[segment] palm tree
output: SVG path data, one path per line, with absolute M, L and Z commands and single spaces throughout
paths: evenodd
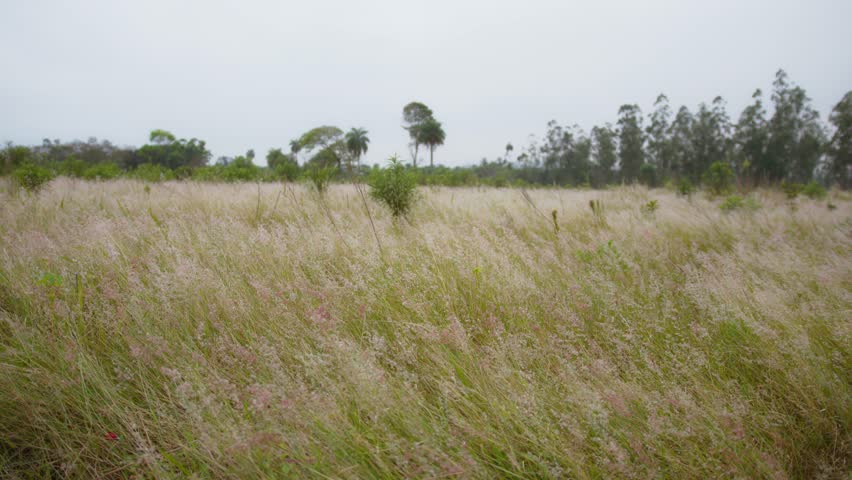
M 369 132 L 362 128 L 353 128 L 348 132 L 346 133 L 345 138 L 346 149 L 357 159 L 358 169 L 360 173 L 360 159 L 362 155 L 368 151 L 368 145 L 370 141 L 367 135 Z
M 417 130 L 417 141 L 421 144 L 428 145 L 430 152 L 430 167 L 433 167 L 433 154 L 436 146 L 443 145 L 445 140 L 445 133 L 440 122 L 439 122 L 433 118 L 428 118 L 421 124 Z

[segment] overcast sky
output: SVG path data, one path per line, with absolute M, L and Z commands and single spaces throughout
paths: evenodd
M 823 118 L 852 86 L 852 0 L 583 1 L 405 0 L 358 1 L 210 0 L 78 1 L 0 0 L 0 140 L 37 145 L 44 138 L 71 140 L 96 136 L 123 145 L 143 145 L 150 130 L 163 127 L 181 137 L 206 139 L 214 157 L 238 155 L 253 147 L 262 165 L 268 148 L 281 147 L 311 127 L 325 124 L 369 129 L 371 141 L 367 163 L 381 163 L 394 152 L 408 159 L 407 134 L 401 127 L 401 108 L 412 99 L 427 103 L 446 127 L 446 145 L 436 151 L 436 162 L 453 165 L 469 164 L 500 155 L 506 142 L 524 146 L 530 133 L 542 134 L 549 119 L 586 128 L 615 119 L 619 104 L 638 103 L 647 114 L 657 94 L 665 91 L 674 106 L 694 106 L 721 94 L 728 102 L 730 115 L 735 120 L 757 86 L 768 94 L 775 71 L 783 66 L 793 81 L 806 89 Z

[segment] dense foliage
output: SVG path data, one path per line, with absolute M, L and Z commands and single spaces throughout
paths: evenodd
M 393 156 L 387 169 L 374 169 L 369 177 L 370 195 L 387 206 L 395 218 L 407 214 L 413 205 L 416 197 L 416 179 L 397 158 Z
M 647 119 L 636 103 L 620 106 L 616 122 L 594 127 L 587 133 L 577 125 L 565 126 L 551 120 L 542 139 L 535 138 L 515 156 L 515 146 L 507 145 L 503 156 L 470 166 L 451 168 L 434 164 L 434 150 L 446 141 L 446 132 L 431 108 L 420 102 L 411 102 L 402 109 L 402 122 L 411 142 L 411 173 L 419 184 L 455 186 L 468 185 L 514 186 L 543 185 L 603 187 L 607 185 L 638 182 L 649 186 L 697 184 L 719 192 L 735 186 L 748 187 L 785 183 L 806 184 L 814 180 L 823 186 L 852 187 L 852 92 L 848 92 L 828 116 L 829 126 L 823 123 L 803 88 L 792 83 L 783 70 L 779 70 L 772 85 L 770 114 L 763 102 L 763 93 L 759 88 L 736 122 L 731 120 L 722 97 L 700 104 L 694 112 L 682 105 L 674 114 L 667 97 L 659 94 Z M 221 157 L 212 165 L 205 141 L 180 139 L 170 132 L 158 129 L 150 132 L 149 143 L 139 148 L 121 147 L 95 139 L 65 143 L 45 139 L 40 146 L 29 147 L 9 144 L 0 153 L 0 174 L 8 174 L 25 164 L 38 165 L 56 175 L 103 180 L 125 175 L 151 181 L 189 178 L 202 181 L 268 181 L 309 179 L 312 172 L 332 168 L 337 181 L 347 181 L 356 176 L 365 176 L 377 168 L 361 163 L 371 141 L 365 128 L 353 128 L 345 133 L 339 126 L 323 125 L 309 130 L 290 142 L 288 154 L 278 147 L 267 152 L 267 167 L 255 166 L 253 150 L 235 158 Z M 429 167 L 418 166 L 421 145 L 429 150 Z

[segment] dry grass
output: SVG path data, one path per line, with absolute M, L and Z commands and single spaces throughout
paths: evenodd
M 360 196 L 352 186 L 332 186 L 324 202 L 302 186 L 169 183 L 149 187 L 130 181 L 91 183 L 59 179 L 34 198 L 0 185 L 0 478 L 270 478 L 845 478 L 850 468 L 852 411 L 850 319 L 852 300 L 852 202 L 833 192 L 834 211 L 823 203 L 800 198 L 793 209 L 778 192 L 758 192 L 759 210 L 724 213 L 711 198 L 680 199 L 665 191 L 625 188 L 606 191 L 537 190 L 526 201 L 519 190 L 425 189 L 410 222 L 396 222 L 376 203 L 369 204 L 383 251 L 381 256 Z M 640 206 L 652 198 L 660 202 L 656 214 L 640 213 Z M 589 207 L 590 199 L 601 199 L 605 212 L 597 218 Z M 558 234 L 550 215 L 557 210 Z

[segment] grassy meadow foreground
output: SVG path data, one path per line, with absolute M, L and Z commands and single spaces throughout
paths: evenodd
M 420 189 L 421 199 L 407 219 L 396 221 L 372 199 L 363 199 L 353 185 L 333 185 L 323 197 L 301 185 L 98 182 L 57 179 L 36 196 L 0 184 L 0 478 L 451 478 L 847 478 L 852 452 L 852 344 L 849 331 L 852 302 L 852 203 L 846 193 L 832 192 L 828 202 L 799 198 L 791 205 L 779 191 L 757 191 L 742 209 L 726 212 L 702 193 L 687 200 L 667 191 L 623 187 L 605 191 L 537 190 L 493 189 Z M 656 212 L 640 209 L 651 200 L 659 202 Z

